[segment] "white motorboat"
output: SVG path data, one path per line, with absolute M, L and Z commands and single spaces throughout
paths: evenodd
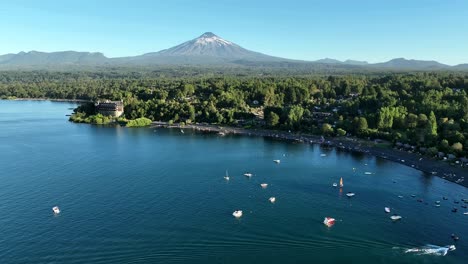
M 272 161 L 276 163 L 279 164 L 281 161 L 278 159 Z
M 268 184 L 267 183 L 264 183 L 260 184 L 263 189 L 267 188 Z
M 402 219 L 402 217 L 398 215 L 392 215 L 390 218 L 394 221 L 396 221 Z
M 275 203 L 276 199 L 275 197 L 270 197 L 269 200 L 271 203 Z
M 339 185 L 337 183 L 333 183 L 332 185 L 333 187 L 337 187 Z
M 54 213 L 55 214 L 59 214 L 61 212 L 58 206 L 54 206 L 52 209 Z
M 243 175 L 247 177 L 251 177 L 254 175 L 251 173 L 244 173 Z
M 234 211 L 232 215 L 237 218 L 238 218 L 242 217 L 243 213 L 242 210 L 238 210 Z
M 348 192 L 346 195 L 346 196 L 351 197 L 355 196 L 355 193 L 351 192 Z
M 391 211 L 389 207 L 385 207 L 384 209 L 386 213 L 390 213 L 390 211 Z

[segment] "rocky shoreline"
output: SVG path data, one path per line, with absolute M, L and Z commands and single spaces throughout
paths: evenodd
M 334 138 L 329 138 L 325 139 L 320 136 L 282 131 L 257 129 L 249 129 L 219 126 L 204 124 L 192 124 L 186 125 L 174 124 L 170 124 L 166 122 L 153 122 L 152 127 L 159 127 L 185 129 L 192 129 L 200 132 L 217 133 L 220 135 L 232 134 L 237 135 L 258 136 L 282 140 L 294 141 L 309 144 L 319 144 L 325 147 L 333 147 L 340 151 L 359 153 L 373 156 L 385 159 L 405 165 L 421 171 L 428 174 L 437 176 L 468 188 L 468 181 L 464 179 L 468 174 L 468 166 L 464 167 L 451 165 L 447 162 L 424 156 L 419 154 L 392 148 L 386 148 L 378 147 L 375 142 L 350 137 Z

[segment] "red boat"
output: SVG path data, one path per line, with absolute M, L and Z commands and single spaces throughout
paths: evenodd
M 334 225 L 336 220 L 333 218 L 329 217 L 325 217 L 325 218 L 323 222 L 326 226 L 330 227 Z

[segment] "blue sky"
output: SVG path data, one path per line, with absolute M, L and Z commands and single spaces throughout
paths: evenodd
M 311 0 L 285 0 L 281 1 L 269 0 L 159 0 L 135 0 L 131 1 L 111 0 L 50 1 L 46 0 L 32 1 L 15 0 L 3 2 L 0 11 L 0 54 L 34 50 L 47 51 L 75 50 L 80 51 L 99 51 L 109 57 L 138 55 L 171 47 L 209 31 L 249 49 L 276 56 L 306 60 L 314 60 L 327 57 L 343 60 L 347 59 L 366 60 L 370 62 L 379 62 L 398 57 L 417 59 L 432 59 L 449 64 L 468 63 L 468 0 L 329 0 L 325 1 Z

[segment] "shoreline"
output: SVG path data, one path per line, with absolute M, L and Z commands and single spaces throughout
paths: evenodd
M 260 129 L 249 129 L 219 126 L 206 124 L 191 124 L 187 125 L 173 124 L 171 125 L 166 122 L 160 122 L 154 121 L 150 127 L 178 128 L 179 129 L 192 129 L 200 132 L 217 133 L 221 135 L 231 134 L 236 135 L 253 136 L 257 136 L 276 139 L 299 142 L 307 144 L 318 144 L 327 147 L 332 147 L 339 151 L 358 153 L 385 159 L 394 162 L 413 168 L 427 174 L 439 177 L 446 180 L 468 188 L 468 181 L 465 180 L 465 176 L 468 176 L 468 167 L 452 166 L 446 161 L 437 160 L 420 154 L 400 150 L 393 148 L 384 148 L 376 146 L 374 142 L 356 138 L 344 137 L 340 138 L 334 137 L 323 141 L 321 136 L 297 133 L 291 133 L 284 131 Z
M 90 100 L 80 99 L 60 99 L 42 98 L 6 98 L 4 99 L 0 99 L 0 100 L 13 101 L 43 101 L 62 102 L 76 102 L 78 103 L 91 102 Z

